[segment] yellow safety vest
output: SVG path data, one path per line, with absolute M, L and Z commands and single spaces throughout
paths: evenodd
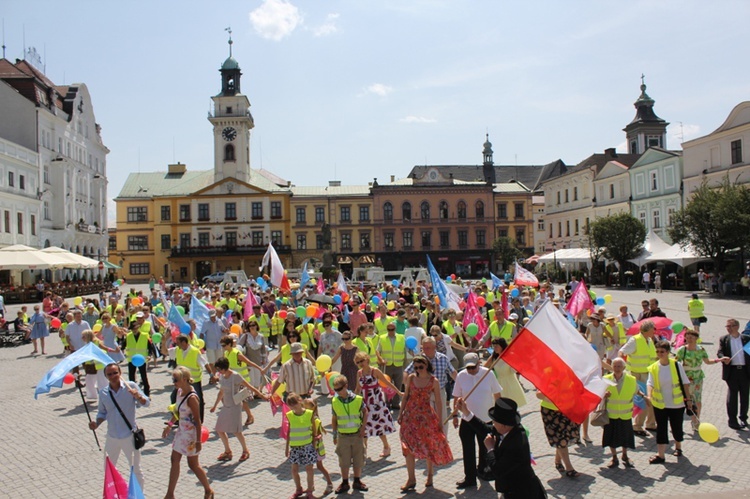
M 308 322 L 307 324 L 301 325 L 296 328 L 300 335 L 300 342 L 308 348 L 314 350 L 317 344 L 315 339 L 314 332 L 314 326 Z
M 148 345 L 149 335 L 145 333 L 140 333 L 137 342 L 134 333 L 131 332 L 126 335 L 126 342 L 125 355 L 128 363 L 132 362 L 132 357 L 137 354 L 142 355 L 145 359 L 148 355 Z
M 277 312 L 271 320 L 271 335 L 276 336 L 282 334 L 285 321 L 285 319 L 280 318 Z
M 632 419 L 633 405 L 633 398 L 638 390 L 636 378 L 624 372 L 624 378 L 621 392 L 617 392 L 617 385 L 609 386 L 608 390 L 611 394 L 606 403 L 607 412 L 610 419 L 617 419 L 628 420 Z M 604 375 L 604 378 L 616 382 L 613 374 Z
M 181 348 L 177 347 L 175 353 L 175 359 L 178 366 L 186 366 L 190 371 L 193 382 L 198 383 L 201 381 L 202 375 L 202 370 L 200 365 L 198 362 L 198 356 L 200 355 L 200 351 L 196 348 L 190 345 L 187 350 L 183 351 Z
M 368 354 L 370 359 L 370 366 L 376 366 L 377 364 L 376 346 L 373 342 L 376 338 L 371 338 L 369 337 L 364 340 L 358 337 L 354 339 L 354 344 L 357 346 L 358 350 L 364 352 Z
M 403 366 L 405 357 L 405 339 L 403 335 L 396 334 L 394 338 L 395 340 L 393 347 L 387 333 L 379 336 L 379 341 L 381 345 L 382 356 L 386 362 L 386 365 L 392 365 L 398 367 Z
M 488 311 L 488 312 L 489 321 L 491 322 L 496 320 L 496 310 L 493 308 Z M 501 308 L 499 312 L 503 312 Z
M 443 328 L 451 338 L 455 339 L 458 344 L 465 346 L 465 341 L 462 334 L 457 335 L 455 330 L 455 326 L 448 321 L 444 321 L 442 325 Z M 456 324 L 458 325 L 458 321 Z
M 260 317 L 256 317 L 255 315 L 251 315 L 248 319 L 249 321 L 253 321 L 253 320 L 257 322 L 259 326 L 259 331 L 263 336 L 268 337 L 270 336 L 271 328 L 271 322 L 267 314 L 261 312 Z
M 607 329 L 612 333 L 612 338 L 611 343 L 607 347 L 607 351 L 612 351 L 615 345 L 621 345 L 625 342 L 626 335 L 623 324 L 620 322 L 616 322 L 616 327 L 614 331 L 612 329 L 608 324 L 603 327 Z
M 92 364 L 94 365 L 96 370 L 98 371 L 104 368 L 105 366 L 104 364 L 97 361 L 91 361 L 84 363 L 87 364 Z M 96 337 L 92 342 L 96 345 L 106 353 L 106 351 L 101 342 Z
M 323 439 L 320 439 L 315 442 L 314 446 L 319 456 L 325 456 L 326 452 L 324 443 Z M 318 435 L 322 434 L 322 424 L 321 419 L 315 418 L 314 423 L 315 421 L 315 425 Z
M 356 395 L 351 402 L 344 403 L 337 394 L 332 401 L 332 407 L 337 419 L 338 431 L 343 434 L 353 434 L 358 432 L 362 424 L 361 411 L 363 400 L 361 396 Z
M 376 330 L 376 334 L 379 335 L 387 334 L 387 326 L 396 320 L 395 317 L 387 316 L 384 321 L 382 317 L 374 320 L 374 325 Z
M 550 401 L 546 399 L 542 399 L 540 403 L 541 407 L 544 407 L 551 410 L 558 411 L 559 411 L 558 407 L 553 403 Z
M 655 362 L 648 367 L 648 372 L 650 373 L 653 380 L 653 389 L 651 399 L 652 404 L 655 408 L 664 409 L 665 405 L 660 385 L 659 374 L 660 364 L 659 362 Z M 680 380 L 677 372 L 676 361 L 673 359 L 669 359 L 669 363 L 672 385 L 671 387 L 673 399 L 675 405 L 681 405 L 684 401 Z
M 248 366 L 246 363 L 239 360 L 239 354 L 241 353 L 239 349 L 235 347 L 232 350 L 224 352 L 225 356 L 229 362 L 230 368 L 241 375 L 245 380 L 249 381 L 249 377 Z
M 501 328 L 498 324 L 497 321 L 493 321 L 490 325 L 489 329 L 490 333 L 492 339 L 497 338 L 503 338 L 507 340 L 505 341 L 510 341 L 512 336 L 514 326 L 512 322 L 506 320 Z
M 292 359 L 290 351 L 290 344 L 288 343 L 281 347 L 280 351 L 281 359 L 281 363 L 283 364 L 287 362 Z M 303 348 L 306 356 L 308 349 L 307 345 L 303 344 Z
M 644 373 L 648 372 L 649 366 L 657 359 L 655 348 L 653 341 L 649 341 L 640 333 L 634 336 L 636 344 L 636 351 L 627 357 L 628 370 L 637 373 Z
M 320 322 L 316 325 L 316 329 L 322 334 L 325 330 L 325 329 L 322 324 L 322 322 Z M 338 330 L 339 322 L 337 321 L 332 321 L 332 329 L 337 330 Z
M 312 437 L 313 433 L 312 428 L 313 411 L 308 409 L 303 414 L 298 416 L 292 411 L 287 412 L 286 415 L 289 422 L 289 443 L 290 447 L 300 447 L 312 443 Z
M 689 316 L 691 319 L 696 318 L 702 317 L 704 314 L 704 302 L 699 299 L 691 299 L 688 303 Z

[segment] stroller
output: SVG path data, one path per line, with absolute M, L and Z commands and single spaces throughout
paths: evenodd
M 14 347 L 24 343 L 27 343 L 25 331 L 17 331 L 14 327 L 12 332 L 11 327 L 12 323 L 7 321 L 0 313 L 0 347 Z

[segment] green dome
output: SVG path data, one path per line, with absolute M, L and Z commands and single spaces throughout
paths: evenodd
M 230 56 L 224 62 L 221 68 L 223 70 L 225 70 L 240 69 L 238 63 L 234 58 Z

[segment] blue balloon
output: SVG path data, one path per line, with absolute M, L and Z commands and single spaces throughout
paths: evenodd
M 183 291 L 184 293 L 188 293 L 190 292 L 190 288 L 188 287 L 183 287 Z
M 146 361 L 144 356 L 140 354 L 136 354 L 131 358 L 131 362 L 134 366 L 139 367 L 145 364 L 145 360 Z
M 380 302 L 380 297 L 376 295 L 375 294 L 372 298 L 372 302 L 376 305 L 378 305 Z
M 227 318 L 231 318 L 232 314 L 232 310 L 227 310 L 225 314 L 226 319 Z
M 602 297 L 598 297 L 595 303 L 600 306 L 604 305 L 605 303 L 605 299 Z
M 257 284 L 263 286 L 261 285 L 265 284 L 265 280 L 262 277 L 258 277 L 256 280 L 256 282 Z
M 513 297 L 514 298 L 519 296 L 520 294 L 520 290 L 519 292 L 518 288 L 514 288 L 510 293 L 511 297 Z
M 394 279 L 392 282 L 393 287 L 394 286 L 398 286 L 399 285 L 399 281 L 398 279 Z
M 381 297 L 384 299 L 386 299 L 387 295 L 388 294 L 384 291 L 382 292 L 381 293 Z
M 408 337 L 405 342 L 408 349 L 413 350 L 415 350 L 418 344 L 418 342 L 417 338 L 413 337 Z
M 191 329 L 189 324 L 186 323 L 180 326 L 180 331 L 183 335 L 187 335 L 190 333 Z
M 336 305 L 340 305 L 342 303 L 342 299 L 340 295 L 335 295 L 333 298 L 334 301 Z

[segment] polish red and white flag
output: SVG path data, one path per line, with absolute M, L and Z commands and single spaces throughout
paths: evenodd
M 539 283 L 537 277 L 533 273 L 526 269 L 516 262 L 515 265 L 515 272 L 514 281 L 517 286 L 526 286 L 539 287 Z
M 270 264 L 271 270 L 270 274 L 271 278 L 270 279 L 272 284 L 282 290 L 290 291 L 290 286 L 284 269 L 280 259 L 273 245 L 269 242 L 268 248 L 263 258 L 261 265 L 261 269 Z
M 559 409 L 569 419 L 579 424 L 597 407 L 610 384 L 602 378 L 600 359 L 591 346 L 551 302 L 546 301 L 534 314 L 526 325 L 503 353 L 500 358 L 527 379 Z

